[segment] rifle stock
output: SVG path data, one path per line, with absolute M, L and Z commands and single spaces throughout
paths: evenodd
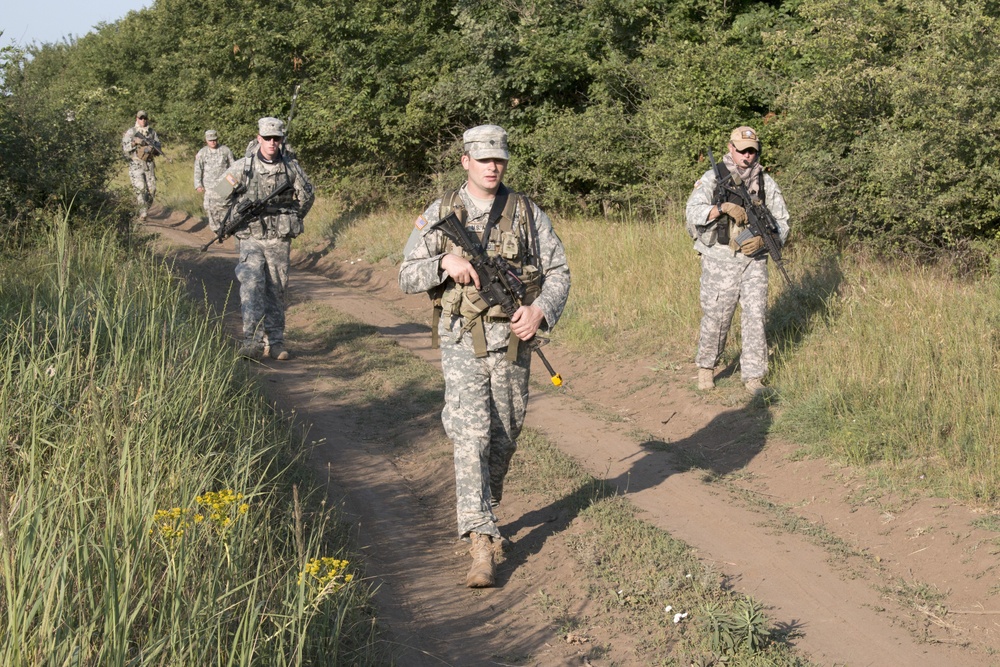
M 447 238 L 467 252 L 471 257 L 470 261 L 479 278 L 479 296 L 490 306 L 499 306 L 508 318 L 512 317 L 523 302 L 525 295 L 525 287 L 511 266 L 500 256 L 489 256 L 476 238 L 472 236 L 453 212 L 439 221 L 436 225 Z M 539 337 L 535 336 L 529 340 L 520 342 L 536 353 L 549 373 L 553 385 L 562 386 L 562 378 L 552 367 L 539 347 L 544 343 Z

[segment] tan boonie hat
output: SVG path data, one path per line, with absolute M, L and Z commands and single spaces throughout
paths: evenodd
M 148 119 L 148 117 L 147 113 L 143 110 L 138 110 L 136 114 L 136 118 L 144 118 Z
M 753 128 L 746 126 L 740 126 L 733 130 L 730 137 L 730 141 L 735 147 L 739 151 L 752 147 L 760 151 L 760 145 L 757 133 Z
M 212 140 L 218 140 L 218 135 L 217 131 L 210 129 L 205 132 L 205 141 Z
M 258 134 L 262 137 L 284 137 L 284 123 L 280 119 L 272 117 L 264 117 L 259 119 L 258 124 L 259 129 Z
M 481 125 L 468 130 L 463 134 L 464 150 L 472 159 L 482 159 L 495 158 L 509 160 L 509 156 L 506 131 L 502 127 L 495 125 Z

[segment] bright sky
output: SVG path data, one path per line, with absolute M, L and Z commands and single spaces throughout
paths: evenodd
M 0 47 L 13 44 L 26 47 L 34 43 L 40 44 L 58 42 L 65 37 L 81 37 L 91 31 L 96 24 L 102 22 L 111 23 L 123 17 L 131 10 L 138 10 L 152 5 L 154 0 L 6 0 L 0 14 Z

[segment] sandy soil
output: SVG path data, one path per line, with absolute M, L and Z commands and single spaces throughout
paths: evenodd
M 630 366 L 576 358 L 551 345 L 546 353 L 567 382 L 563 391 L 534 391 L 527 421 L 596 476 L 618 486 L 648 521 L 693 546 L 701 558 L 726 574 L 732 586 L 766 603 L 768 612 L 804 656 L 821 665 L 1000 665 L 1000 602 L 995 581 L 999 536 L 971 524 L 980 515 L 957 503 L 936 498 L 911 502 L 869 493 L 865 478 L 822 461 L 799 459 L 795 445 L 767 436 L 771 412 L 731 390 L 700 396 L 694 389 L 694 366 L 670 372 L 638 360 Z M 310 437 L 319 442 L 314 465 L 333 480 L 368 557 L 367 571 L 380 582 L 379 608 L 402 665 L 641 665 L 632 649 L 642 639 L 614 634 L 588 602 L 568 544 L 578 523 L 532 497 L 506 497 L 500 519 L 514 546 L 500 569 L 497 589 L 472 591 L 461 586 L 469 558 L 455 537 L 450 447 L 436 418 L 398 425 L 391 437 L 408 441 L 403 454 L 375 435 L 349 403 L 329 400 L 322 392 L 323 379 L 339 367 L 336 350 L 303 350 L 291 363 L 265 362 L 262 366 L 272 400 L 311 425 Z M 351 262 L 333 252 L 322 255 L 296 255 L 290 290 L 289 326 L 295 328 L 310 302 L 328 305 L 363 321 L 433 365 L 439 357 L 429 346 L 427 299 L 398 292 L 395 267 Z M 203 221 L 162 211 L 148 221 L 196 291 L 221 308 L 228 293 L 227 323 L 237 332 L 234 241 L 201 254 L 190 250 L 210 238 Z M 568 641 L 537 602 L 541 590 L 559 590 L 567 613 L 583 620 L 585 641 Z

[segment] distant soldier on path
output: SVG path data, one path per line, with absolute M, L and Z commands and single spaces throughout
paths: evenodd
M 131 183 L 136 194 L 140 220 L 146 220 L 149 207 L 152 203 L 156 192 L 156 183 L 154 157 L 162 154 L 160 141 L 155 130 L 148 126 L 149 120 L 146 111 L 138 110 L 135 125 L 127 130 L 122 137 L 122 150 L 129 163 L 129 175 Z
M 503 542 L 494 511 L 502 499 L 504 482 L 526 416 L 531 349 L 519 341 L 530 341 L 538 331 L 549 331 L 561 316 L 570 288 L 570 274 L 564 249 L 547 215 L 525 195 L 509 191 L 501 182 L 509 160 L 506 132 L 497 125 L 482 125 L 465 131 L 462 164 L 467 173 L 467 183 L 432 203 L 416 220 L 399 273 L 399 284 L 404 293 L 430 292 L 436 304 L 432 336 L 440 341 L 442 368 L 446 386 L 442 421 L 454 448 L 458 536 L 471 542 L 472 565 L 466 577 L 467 587 L 489 587 L 495 584 L 495 558 Z M 501 255 L 526 289 L 526 296 L 511 318 L 498 306 L 489 308 L 478 295 L 479 277 L 463 250 L 452 243 L 436 225 L 453 212 L 470 233 L 481 239 L 489 255 Z
M 751 197 L 761 200 L 775 219 L 779 244 L 784 244 L 789 234 L 789 214 L 780 189 L 772 177 L 765 173 L 759 162 L 761 144 L 754 129 L 742 125 L 731 132 L 727 153 L 715 170 L 708 169 L 696 183 L 686 205 L 687 231 L 695 241 L 694 248 L 701 256 L 700 300 L 703 313 L 696 359 L 699 390 L 711 390 L 714 386 L 714 369 L 723 351 L 737 304 L 742 308 L 741 322 L 742 346 L 740 368 L 746 391 L 755 396 L 766 392 L 762 381 L 768 370 L 768 350 L 765 333 L 768 285 L 768 254 L 761 237 L 746 235 L 748 216 L 741 200 L 721 186 L 734 171 L 746 186 Z
M 265 117 L 258 120 L 257 151 L 238 160 L 224 174 L 214 189 L 227 187 L 233 191 L 227 198 L 229 206 L 228 215 L 232 216 L 242 203 L 258 202 L 272 195 L 288 183 L 291 187 L 267 201 L 263 213 L 235 232 L 239 242 L 239 261 L 236 267 L 236 274 L 239 281 L 244 338 L 238 354 L 248 359 L 261 359 L 266 355 L 275 360 L 287 360 L 292 357 L 284 344 L 285 314 L 284 298 L 288 280 L 291 240 L 303 232 L 303 221 L 314 201 L 313 186 L 297 161 L 283 154 L 284 124 L 279 118 Z M 224 207 L 216 215 L 221 226 L 226 211 Z
M 215 130 L 210 129 L 205 132 L 206 146 L 202 147 L 196 155 L 194 162 L 194 185 L 196 190 L 204 195 L 203 206 L 207 216 L 209 227 L 213 232 L 217 232 L 221 225 L 221 220 L 215 214 L 219 204 L 213 188 L 228 168 L 232 166 L 235 161 L 233 153 L 227 146 L 219 145 L 218 135 Z

